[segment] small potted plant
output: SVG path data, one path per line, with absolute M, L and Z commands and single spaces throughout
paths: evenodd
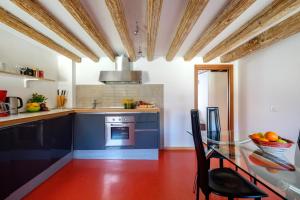
M 27 112 L 34 112 L 43 111 L 47 111 L 49 110 L 46 105 L 46 102 L 47 98 L 43 95 L 37 93 L 33 93 L 32 96 L 33 97 L 29 99 L 27 103 L 26 108 Z

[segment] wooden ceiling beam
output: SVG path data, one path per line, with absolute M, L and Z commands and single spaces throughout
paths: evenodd
M 7 11 L 0 7 L 0 22 L 7 25 L 8 26 L 25 35 L 42 44 L 59 53 L 71 59 L 76 62 L 81 62 L 81 58 L 63 47 L 56 43 L 54 41 L 40 33 L 28 25 L 20 19 L 13 15 Z
M 184 56 L 184 60 L 188 61 L 192 59 L 205 47 L 218 35 L 235 20 L 247 9 L 256 1 L 254 0 L 231 0 L 222 12 L 212 23 L 198 39 L 186 53 Z
M 171 61 L 179 50 L 183 43 L 186 38 L 191 31 L 194 25 L 198 19 L 208 2 L 208 0 L 189 0 L 186 7 L 185 11 L 177 28 L 177 30 L 170 47 L 166 56 L 166 61 Z
M 231 62 L 235 60 L 239 59 L 260 49 L 267 47 L 275 43 L 299 32 L 300 32 L 300 12 L 297 12 L 297 13 L 285 20 L 273 27 L 260 34 L 249 41 L 245 43 L 226 54 L 221 57 L 221 62 Z
M 38 1 L 34 0 L 11 0 L 11 1 L 30 15 L 36 19 L 40 22 L 67 42 L 77 49 L 82 53 L 91 59 L 96 62 L 99 61 L 99 57 L 94 53 L 84 44 L 73 34 L 69 31 L 67 29 L 63 24 L 44 8 L 43 7 Z
M 152 61 L 153 60 L 156 43 L 156 41 L 158 30 L 161 12 L 163 0 L 147 0 L 147 57 L 148 61 Z
M 208 62 L 217 57 L 220 56 L 229 51 L 251 37 L 252 37 L 260 33 L 264 29 L 271 25 L 283 17 L 299 8 L 300 6 L 300 0 L 274 0 L 271 4 L 264 9 L 257 15 L 233 33 L 227 38 L 207 53 L 203 58 L 204 62 Z
M 131 40 L 129 32 L 127 25 L 126 17 L 125 15 L 123 6 L 121 0 L 105 0 L 107 6 L 114 22 L 115 26 L 118 31 L 119 35 L 124 46 L 131 61 L 135 61 L 136 59 L 136 55 L 132 40 Z
M 98 29 L 86 10 L 85 9 L 80 2 L 80 0 L 60 0 L 61 3 L 65 8 L 81 26 L 90 36 L 104 52 L 112 61 L 114 61 L 116 55 L 114 51 L 107 40 L 102 31 Z

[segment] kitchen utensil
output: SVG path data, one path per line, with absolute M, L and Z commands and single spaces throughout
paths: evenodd
M 23 106 L 23 100 L 19 97 L 7 97 L 6 99 L 6 103 L 8 103 L 9 107 L 9 113 L 13 115 L 18 114 L 18 109 L 22 108 Z
M 5 117 L 9 115 L 8 108 L 9 104 L 8 106 L 8 103 L 2 102 L 0 100 L 0 117 Z
M 57 108 L 65 108 L 65 105 L 67 101 L 66 95 L 67 91 L 65 90 L 61 90 L 61 93 L 60 90 L 57 90 Z
M 7 92 L 6 90 L 0 90 L 0 102 L 5 102 L 6 98 Z

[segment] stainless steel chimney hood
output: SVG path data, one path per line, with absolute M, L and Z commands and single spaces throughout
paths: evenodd
M 116 57 L 115 66 L 115 71 L 102 71 L 100 72 L 99 81 L 104 83 L 107 84 L 141 84 L 142 82 L 142 71 L 132 71 L 130 68 L 130 64 L 127 57 L 125 56 L 118 56 L 120 57 Z

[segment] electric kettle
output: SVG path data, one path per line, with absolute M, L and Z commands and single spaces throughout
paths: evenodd
M 8 105 L 9 109 L 8 109 L 10 114 L 15 115 L 13 114 L 18 114 L 18 109 L 22 108 L 23 106 L 23 100 L 19 97 L 6 97 L 6 103 L 8 103 Z

